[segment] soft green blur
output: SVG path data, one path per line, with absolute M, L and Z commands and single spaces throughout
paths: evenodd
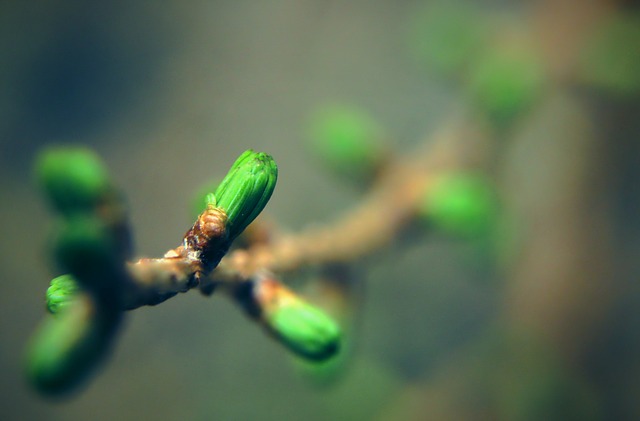
M 443 175 L 437 179 L 424 195 L 423 203 L 419 214 L 424 221 L 451 235 L 469 237 L 485 234 L 495 228 L 495 222 L 498 217 L 498 206 L 494 191 L 489 180 L 480 174 L 454 173 Z
M 60 269 L 72 274 L 84 288 L 91 290 L 106 300 L 113 301 L 116 306 L 120 296 L 119 289 L 123 283 L 124 269 L 122 252 L 111 228 L 100 218 L 93 215 L 77 215 L 59 223 L 58 229 L 54 233 L 52 252 Z
M 91 150 L 75 147 L 56 148 L 42 152 L 36 164 L 35 172 L 39 182 L 43 187 L 54 208 L 64 214 L 90 211 L 104 201 L 104 197 L 111 188 L 109 176 L 100 159 Z
M 348 179 L 363 181 L 371 177 L 384 158 L 384 148 L 382 142 L 383 132 L 374 119 L 358 108 L 341 105 L 331 105 L 320 109 L 315 112 L 310 123 L 310 148 L 314 154 L 330 170 Z
M 470 68 L 468 78 L 468 88 L 473 100 L 481 110 L 485 111 L 497 125 L 503 125 L 520 115 L 532 106 L 535 100 L 541 96 L 545 87 L 544 71 L 539 58 L 531 51 L 527 50 L 525 45 L 516 48 L 498 49 L 488 51 L 480 57 Z
M 26 356 L 27 374 L 31 384 L 45 397 L 62 396 L 71 393 L 90 380 L 111 350 L 111 343 L 118 330 L 122 318 L 119 312 L 99 311 L 98 304 L 86 295 L 69 303 L 63 311 L 55 317 L 45 319 L 31 340 Z

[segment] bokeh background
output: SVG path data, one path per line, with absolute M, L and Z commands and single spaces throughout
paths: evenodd
M 97 2 L 38 0 L 0 3 L 0 347 L 0 420 L 259 419 L 263 420 L 640 419 L 640 291 L 638 284 L 640 241 L 640 146 L 640 13 L 633 1 L 602 0 L 434 2 L 420 1 L 285 1 Z M 407 153 L 463 108 L 489 146 L 480 166 L 494 181 L 504 212 L 499 246 L 488 251 L 489 243 L 434 234 L 397 243 L 354 266 L 350 353 L 342 370 L 319 378 L 268 339 L 227 300 L 190 293 L 132 313 L 109 362 L 83 392 L 61 402 L 44 399 L 30 389 L 23 375 L 23 347 L 44 314 L 43 297 L 48 280 L 55 274 L 45 248 L 51 216 L 33 181 L 30 167 L 39 149 L 54 144 L 81 144 L 96 149 L 128 196 L 137 254 L 154 257 L 175 246 L 191 223 L 189 203 L 200 184 L 222 174 L 238 154 L 249 147 L 272 153 L 281 168 L 278 187 L 265 213 L 289 230 L 330 221 L 358 202 L 361 191 L 326 171 L 308 148 L 309 126 L 318 107 L 328 103 L 348 104 L 369 114 L 383 130 L 391 149 Z M 304 280 L 287 280 L 304 291 Z

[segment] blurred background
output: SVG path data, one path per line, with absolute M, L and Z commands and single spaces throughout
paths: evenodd
M 38 1 L 0 3 L 0 279 L 0 419 L 7 420 L 219 419 L 310 420 L 640 419 L 640 290 L 638 284 L 640 241 L 640 144 L 640 11 L 632 1 L 595 0 L 485 1 L 290 1 L 96 2 Z M 408 153 L 461 111 L 486 146 L 479 166 L 495 184 L 502 208 L 498 242 L 430 234 L 398 243 L 351 267 L 350 354 L 341 368 L 321 377 L 297 362 L 227 301 L 215 295 L 206 300 L 195 291 L 131 313 L 110 361 L 81 394 L 60 402 L 42 398 L 30 389 L 23 375 L 23 350 L 44 312 L 44 290 L 55 273 L 45 248 L 51 215 L 32 180 L 31 167 L 38 150 L 51 144 L 85 144 L 98 152 L 128 196 L 137 255 L 155 257 L 176 246 L 191 223 L 189 204 L 201 183 L 223 174 L 238 154 L 250 147 L 272 153 L 280 167 L 279 184 L 265 214 L 288 230 L 329 222 L 359 201 L 362 191 L 327 171 L 309 150 L 309 128 L 318 109 L 327 103 L 353 106 L 376 121 L 392 150 Z M 306 288 L 300 279 L 287 279 L 294 287 Z

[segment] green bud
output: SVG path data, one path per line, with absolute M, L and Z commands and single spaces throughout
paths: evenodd
M 50 285 L 46 292 L 46 305 L 49 312 L 53 314 L 57 314 L 68 308 L 77 297 L 77 295 L 80 290 L 76 280 L 74 279 L 72 275 L 66 274 L 57 277 L 50 281 Z
M 281 306 L 266 317 L 268 325 L 282 342 L 294 352 L 308 359 L 322 361 L 334 356 L 338 351 L 341 338 L 340 328 L 332 319 L 319 309 L 301 300 L 297 300 Z
M 263 153 L 258 153 L 251 149 L 248 149 L 241 154 L 232 165 L 229 171 L 230 172 L 234 171 L 239 168 L 243 166 L 252 160 L 256 158 L 256 155 L 267 155 Z M 226 183 L 224 179 L 222 183 Z
M 111 190 L 111 186 L 107 171 L 100 160 L 92 151 L 83 148 L 59 147 L 41 153 L 36 164 L 36 173 L 38 181 L 43 187 L 54 207 L 63 214 L 90 210 L 100 203 Z
M 121 285 L 124 279 L 124 257 L 121 248 L 111 229 L 98 216 L 80 214 L 68 218 L 62 222 L 54 244 L 54 255 L 61 269 L 72 274 L 79 284 L 95 293 L 101 300 L 117 300 Z
M 307 359 L 315 361 L 323 361 L 335 356 L 339 349 L 341 340 L 341 330 L 337 323 L 319 309 L 306 302 L 275 279 L 267 277 L 259 280 L 254 283 L 251 290 L 249 304 L 245 301 L 243 305 L 252 316 L 259 318 L 270 333 L 280 342 L 297 354 Z
M 213 195 L 208 195 L 207 200 L 216 207 L 221 209 L 226 213 L 228 218 L 226 228 L 231 241 L 236 237 L 252 222 L 265 207 L 271 196 L 276 184 L 278 172 L 277 165 L 271 156 L 265 153 L 261 153 L 247 150 L 235 162 L 228 173 L 218 187 Z
M 99 312 L 89 295 L 83 294 L 77 299 L 72 301 L 67 309 L 56 317 L 48 318 L 40 327 L 33 338 L 27 354 L 27 370 L 30 381 L 37 390 L 46 395 L 60 395 L 70 392 L 79 386 L 100 364 L 107 355 L 112 341 L 120 325 L 121 312 Z
M 496 201 L 494 193 L 489 182 L 483 176 L 468 174 L 452 174 L 443 176 L 430 187 L 419 211 L 422 218 L 439 228 L 451 234 L 467 236 L 481 234 L 492 228 L 496 215 Z
M 469 82 L 469 89 L 476 104 L 497 124 L 507 124 L 530 107 L 539 97 L 543 91 L 545 83 L 545 74 L 540 58 L 524 45 L 520 48 L 497 48 L 486 53 L 476 61 L 470 69 Z
M 333 106 L 322 109 L 313 117 L 310 134 L 312 151 L 332 170 L 341 175 L 361 181 L 370 178 L 381 164 L 385 156 L 384 146 L 381 141 L 383 135 L 381 129 L 373 119 L 358 109 L 339 106 Z

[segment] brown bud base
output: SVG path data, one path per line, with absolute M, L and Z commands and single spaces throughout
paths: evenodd
M 200 270 L 196 271 L 195 282 L 199 283 L 200 277 L 208 275 L 218 264 L 229 248 L 230 244 L 228 233 L 226 229 L 227 217 L 226 213 L 221 209 L 210 206 L 200 214 L 191 229 L 185 234 L 182 247 L 180 254 L 184 255 L 190 261 L 198 262 Z

